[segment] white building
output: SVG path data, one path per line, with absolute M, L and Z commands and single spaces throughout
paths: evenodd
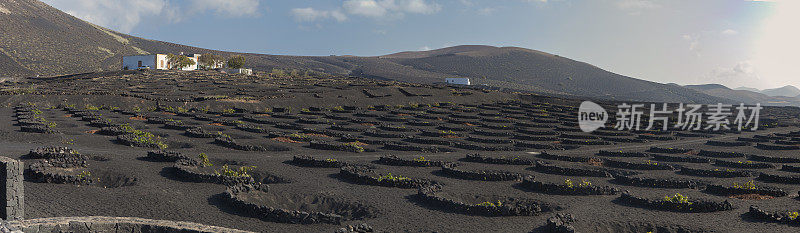
M 223 69 L 222 72 L 230 74 L 239 74 L 252 75 L 253 73 L 252 69 L 247 69 L 241 68 L 239 69 Z
M 446 80 L 445 80 L 447 84 L 451 84 L 466 85 L 470 85 L 470 81 L 469 78 L 446 78 Z
M 146 69 L 154 69 L 165 70 L 169 69 L 167 54 L 151 54 L 149 55 L 123 56 L 123 60 L 122 65 L 123 70 Z M 181 68 L 181 70 L 198 70 L 198 60 L 200 56 L 199 54 L 188 54 L 187 57 L 195 62 L 195 64 Z

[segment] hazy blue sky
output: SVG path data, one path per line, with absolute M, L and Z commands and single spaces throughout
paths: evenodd
M 674 82 L 682 84 L 720 83 L 733 87 L 746 86 L 769 88 L 790 84 L 800 86 L 800 57 L 800 26 L 800 1 L 702 0 L 449 0 L 215 0 L 43 0 L 48 4 L 85 20 L 126 33 L 141 37 L 221 50 L 273 54 L 308 55 L 354 55 L 371 56 L 411 50 L 425 50 L 465 44 L 526 47 L 583 61 L 620 74 L 663 83 Z

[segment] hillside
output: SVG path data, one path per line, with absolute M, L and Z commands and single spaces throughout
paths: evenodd
M 783 87 L 771 89 L 766 89 L 761 91 L 763 94 L 771 96 L 796 97 L 800 95 L 800 90 L 796 87 L 789 85 Z
M 794 97 L 776 96 L 772 96 L 758 92 L 748 90 L 740 88 L 735 89 L 731 89 L 723 85 L 717 84 L 704 84 L 702 85 L 688 85 L 683 86 L 712 96 L 733 100 L 736 103 L 744 103 L 751 104 L 760 103 L 763 105 L 788 106 L 796 106 L 800 105 L 800 99 Z
M 525 91 L 564 96 L 581 96 L 614 100 L 656 101 L 663 102 L 694 102 L 711 103 L 732 101 L 679 86 L 662 84 L 619 75 L 582 62 L 534 50 L 512 47 L 498 47 L 474 45 L 453 47 L 429 51 L 397 53 L 378 57 L 330 56 L 321 57 L 305 56 L 287 56 L 256 54 L 245 54 L 248 66 L 257 70 L 267 71 L 276 68 L 311 70 L 333 74 L 422 83 L 440 82 L 446 77 L 470 77 L 475 84 Z M 49 76 L 100 71 L 119 70 L 122 56 L 153 53 L 214 53 L 226 56 L 237 53 L 211 50 L 140 38 L 116 32 L 78 19 L 36 0 L 0 0 L 0 7 L 7 10 L 0 14 L 0 77 L 28 77 L 36 75 Z
M 755 92 L 759 92 L 760 94 L 760 90 L 756 88 L 744 87 L 737 87 L 739 88 L 734 88 L 734 90 L 743 90 Z
M 729 102 L 725 100 L 682 87 L 652 82 L 624 76 L 609 72 L 592 65 L 556 55 L 528 49 L 513 47 L 469 46 L 458 46 L 431 51 L 419 52 L 407 52 L 389 55 L 381 57 L 412 68 L 454 76 L 471 77 L 478 84 L 498 82 L 513 83 L 520 89 L 527 90 L 543 89 L 561 93 L 616 100 L 662 101 L 675 102 Z
M 723 85 L 719 84 L 703 84 L 699 85 L 685 85 L 684 87 L 702 91 L 719 89 L 726 90 L 731 90 L 731 89 Z

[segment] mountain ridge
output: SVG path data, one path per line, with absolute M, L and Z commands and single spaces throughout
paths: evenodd
M 800 89 L 791 85 L 787 85 L 782 87 L 769 89 L 762 90 L 759 92 L 770 96 L 772 96 L 796 97 L 800 95 Z
M 742 88 L 731 89 L 723 85 L 717 84 L 704 84 L 700 85 L 686 85 L 684 86 L 704 93 L 710 95 L 733 100 L 741 103 L 752 104 L 759 103 L 765 105 L 792 106 L 800 106 L 800 98 L 796 97 L 784 96 L 776 95 L 778 96 L 771 96 L 763 93 L 755 89 L 757 91 L 752 91 L 752 89 Z

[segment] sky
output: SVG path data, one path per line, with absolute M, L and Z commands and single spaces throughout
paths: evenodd
M 46 3 L 81 19 L 134 36 L 212 49 L 241 52 L 288 55 L 347 55 L 374 56 L 404 51 L 417 51 L 469 44 L 524 47 L 583 61 L 619 74 L 662 83 L 695 84 L 718 83 L 733 88 L 744 86 L 762 89 L 793 85 L 800 87 L 800 0 L 475 0 L 62 0 L 42 0 Z

